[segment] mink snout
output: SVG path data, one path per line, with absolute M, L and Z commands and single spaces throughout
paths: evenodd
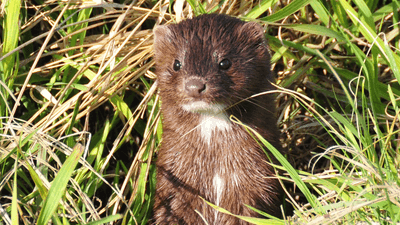
M 193 97 L 200 97 L 206 90 L 206 84 L 202 79 L 198 78 L 190 78 L 186 81 L 185 86 L 185 91 L 188 96 Z

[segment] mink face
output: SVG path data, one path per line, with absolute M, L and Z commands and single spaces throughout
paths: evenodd
M 218 15 L 208 15 L 185 21 L 179 24 L 159 27 L 155 32 L 155 43 L 157 70 L 159 78 L 162 101 L 168 101 L 168 106 L 174 105 L 189 112 L 208 113 L 214 114 L 239 101 L 254 94 L 264 91 L 269 84 L 265 81 L 270 80 L 269 56 L 262 28 L 256 23 L 246 23 L 230 17 Z
M 160 26 L 155 30 L 155 48 L 156 70 L 158 77 L 162 108 L 164 130 L 162 142 L 157 161 L 157 185 L 153 219 L 156 224 L 203 224 L 205 219 L 210 224 L 248 224 L 231 216 L 219 213 L 206 204 L 200 197 L 235 214 L 246 216 L 260 216 L 247 208 L 246 204 L 275 215 L 279 214 L 279 205 L 280 189 L 277 180 L 268 178 L 273 175 L 273 169 L 265 162 L 269 159 L 258 144 L 243 127 L 230 121 L 229 116 L 233 115 L 249 126 L 255 129 L 279 149 L 278 136 L 274 114 L 274 102 L 269 94 L 249 99 L 250 96 L 272 89 L 268 48 L 261 26 L 255 23 L 249 23 L 224 15 L 211 14 L 201 16 L 172 25 Z

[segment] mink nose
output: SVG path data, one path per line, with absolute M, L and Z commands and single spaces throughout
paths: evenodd
M 206 85 L 202 80 L 198 79 L 192 79 L 187 82 L 186 82 L 185 86 L 186 92 L 189 96 L 194 97 L 198 97 L 202 94 L 201 93 L 205 91 L 206 87 Z

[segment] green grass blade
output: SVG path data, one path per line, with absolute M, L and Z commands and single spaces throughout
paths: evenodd
M 191 7 L 194 12 L 196 16 L 199 15 L 205 14 L 207 13 L 200 1 L 196 0 L 187 0 L 187 1 Z
M 211 203 L 202 198 L 204 202 L 205 202 L 213 208 L 218 211 L 226 214 L 231 215 L 240 219 L 244 221 L 249 222 L 253 224 L 262 225 L 282 225 L 286 224 L 282 221 L 278 219 L 269 219 L 257 218 L 242 216 L 237 215 L 233 214 L 227 210 Z
M 353 23 L 358 25 L 359 30 L 368 41 L 369 42 L 374 44 L 373 46 L 378 48 L 384 59 L 386 60 L 393 71 L 396 78 L 399 83 L 400 81 L 400 56 L 396 54 L 393 54 L 391 50 L 385 47 L 385 43 L 383 41 L 376 33 L 373 25 L 372 27 L 367 24 L 363 18 L 358 18 L 356 12 L 346 0 L 340 0 L 341 4 L 342 4 Z
M 397 81 L 400 82 L 400 58 L 398 54 L 393 53 L 388 43 L 385 40 L 384 44 L 384 48 L 386 53 L 387 53 L 387 57 L 390 65 L 393 65 L 391 68 L 395 77 L 396 77 Z
M 123 100 L 121 97 L 116 95 L 117 96 L 114 96 L 110 99 L 111 101 L 123 115 L 127 118 L 130 125 L 133 125 L 133 120 L 130 120 L 131 117 L 132 119 L 133 114 L 129 107 Z
M 342 140 L 344 143 L 349 142 L 351 143 L 353 147 L 357 147 L 357 150 L 360 151 L 357 140 L 358 140 L 359 136 L 359 132 L 349 120 L 337 112 L 333 111 L 334 112 L 330 112 L 329 114 L 331 118 L 335 118 L 335 120 L 340 122 L 343 126 L 341 127 L 343 131 L 346 135 L 346 140 Z
M 12 194 L 12 199 L 11 216 L 11 220 L 13 225 L 17 225 L 19 224 L 18 213 L 18 196 L 17 198 L 18 192 L 17 193 L 18 188 L 17 179 L 18 181 L 17 173 L 19 157 L 18 151 L 17 153 L 14 166 L 14 178 Z
M 47 224 L 59 205 L 60 200 L 65 193 L 66 186 L 75 168 L 78 163 L 80 157 L 84 151 L 84 147 L 80 144 L 76 144 L 73 151 L 67 159 L 64 164 L 61 168 L 51 185 L 47 198 L 46 198 L 38 219 L 37 224 Z
M 319 1 L 312 1 L 311 0 L 310 5 L 314 10 L 315 12 L 318 16 L 321 21 L 326 25 L 328 25 L 330 20 L 330 18 L 324 5 Z
M 348 19 L 346 15 L 345 9 L 343 7 L 340 3 L 336 1 L 332 1 L 331 3 L 331 7 L 334 13 L 334 16 L 336 16 L 338 20 L 339 24 L 340 24 L 344 27 L 349 27 L 349 24 Z
M 307 199 L 311 206 L 318 212 L 321 208 L 320 202 L 318 201 L 314 195 L 312 195 L 310 191 L 303 181 L 301 179 L 297 172 L 281 153 L 271 144 L 266 140 L 259 134 L 256 131 L 240 122 L 236 117 L 231 116 L 231 120 L 236 123 L 243 126 L 256 136 L 257 140 L 260 140 L 264 146 L 266 146 L 268 149 L 287 171 L 288 172 L 290 177 L 293 179 L 297 186 L 301 191 Z
M 344 41 L 346 40 L 342 35 L 335 31 L 326 27 L 318 25 L 306 24 L 295 24 L 286 26 L 286 27 L 292 28 L 299 31 L 312 34 L 324 36 L 328 36 L 334 38 L 335 38 L 339 41 Z
M 3 49 L 2 53 L 4 55 L 12 50 L 16 48 L 18 42 L 19 32 L 19 17 L 20 13 L 21 1 L 6 1 L 4 23 L 4 38 Z M 17 53 L 15 53 L 2 60 L 3 65 L 4 69 L 4 73 L 0 73 L 2 80 L 5 81 L 11 75 Z
M 368 6 L 364 0 L 353 0 L 354 3 L 358 6 L 359 10 L 362 14 L 363 19 L 366 19 L 365 20 L 369 27 L 372 27 L 370 28 L 374 29 L 374 22 L 371 11 L 370 10 Z
M 273 22 L 283 19 L 286 17 L 291 15 L 302 8 L 303 7 L 309 4 L 312 0 L 295 0 L 288 5 L 277 12 L 273 14 L 263 18 L 261 18 L 262 21 Z
M 17 1 L 6 1 L 4 13 L 4 20 L 2 25 L 4 29 L 3 32 L 2 55 L 4 55 L 15 49 L 18 43 L 19 33 L 19 21 L 20 13 L 21 1 L 15 0 Z M 12 54 L 6 58 L 0 61 L 0 80 L 7 83 L 6 84 L 10 89 L 13 85 L 14 81 L 13 75 L 18 72 L 13 70 L 17 70 L 19 66 L 18 57 L 18 52 Z M 6 108 L 6 104 L 9 94 L 0 84 L 0 91 L 5 96 L 1 97 L 0 95 L 0 116 L 8 116 Z
M 253 19 L 259 18 L 258 17 L 265 12 L 271 7 L 276 4 L 277 0 L 263 0 L 263 1 L 252 9 L 245 17 Z
M 38 175 L 29 163 L 27 163 L 28 170 L 33 182 L 34 182 L 39 192 L 39 193 L 43 200 L 44 199 L 47 197 L 48 191 L 47 189 Z
M 115 215 L 112 215 L 94 222 L 87 223 L 87 225 L 100 225 L 110 223 L 110 222 L 118 220 L 122 218 L 123 216 L 119 214 Z

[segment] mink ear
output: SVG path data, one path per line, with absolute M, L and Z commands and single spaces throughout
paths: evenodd
M 172 34 L 171 30 L 168 25 L 159 25 L 158 27 L 157 25 L 153 31 L 154 33 L 154 42 L 155 44 L 159 44 L 159 43 L 164 41 L 166 39 L 170 39 L 170 38 Z
M 244 24 L 243 25 L 241 29 L 241 34 L 247 37 L 246 39 L 255 40 L 259 41 L 260 42 L 265 42 L 266 40 L 264 35 L 264 31 L 263 27 L 259 24 L 255 22 L 248 22 Z

